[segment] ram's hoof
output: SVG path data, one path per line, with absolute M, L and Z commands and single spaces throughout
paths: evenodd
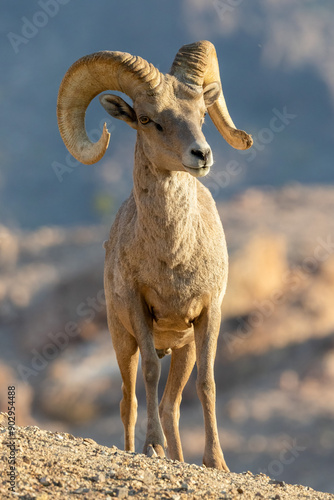
M 160 445 L 154 445 L 154 446 L 150 444 L 147 446 L 146 455 L 149 457 L 165 457 L 165 453 L 163 447 Z

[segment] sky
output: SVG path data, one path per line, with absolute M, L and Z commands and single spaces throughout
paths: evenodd
M 11 227 L 33 228 L 45 225 L 70 225 L 99 223 L 114 212 L 131 190 L 135 132 L 119 121 L 110 119 L 96 101 L 92 103 L 87 114 L 87 129 L 96 138 L 104 121 L 108 120 L 112 135 L 108 154 L 95 166 L 82 166 L 70 157 L 59 135 L 56 118 L 56 100 L 61 79 L 71 64 L 83 55 L 102 50 L 119 50 L 142 56 L 164 72 L 168 72 L 176 52 L 183 44 L 206 38 L 215 44 L 219 61 L 224 92 L 231 115 L 237 126 L 252 134 L 254 139 L 253 149 L 243 155 L 227 146 L 208 119 L 204 131 L 214 153 L 215 167 L 204 181 L 217 200 L 229 197 L 250 187 L 273 188 L 293 183 L 332 184 L 334 180 L 332 161 L 334 85 L 334 5 L 331 1 L 297 0 L 255 0 L 251 3 L 244 0 L 176 0 L 111 2 L 107 0 L 34 0 L 30 2 L 2 0 L 0 26 L 1 43 L 0 62 L 3 69 L 0 79 L 0 222 Z M 272 127 L 278 116 L 283 116 L 282 126 Z M 237 162 L 238 168 L 231 171 L 231 162 Z

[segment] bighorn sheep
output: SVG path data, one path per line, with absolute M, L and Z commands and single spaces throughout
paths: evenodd
M 100 96 L 101 104 L 111 116 L 123 120 L 137 131 L 134 167 L 134 186 L 131 195 L 121 206 L 106 243 L 105 282 L 108 322 L 123 382 L 120 410 L 125 432 L 125 450 L 134 451 L 134 431 L 137 414 L 137 402 L 135 391 L 138 361 L 140 350 L 146 391 L 148 424 L 144 452 L 164 456 L 166 444 L 170 458 L 182 461 L 183 456 L 178 427 L 182 392 L 196 361 L 198 370 L 196 387 L 203 408 L 205 429 L 205 448 L 203 462 L 206 466 L 228 470 L 218 438 L 215 404 L 214 362 L 221 318 L 221 305 L 227 282 L 228 259 L 223 229 L 212 195 L 196 178 L 206 176 L 213 163 L 212 152 L 201 130 L 206 109 L 220 133 L 232 147 L 239 149 L 249 148 L 253 141 L 248 134 L 236 128 L 228 112 L 221 87 L 218 63 L 214 46 L 206 40 L 181 47 L 168 74 L 163 74 L 143 59 L 126 53 L 103 51 L 86 56 L 75 62 L 65 75 L 60 87 L 57 106 L 59 129 L 64 142 L 71 154 L 82 163 L 91 164 L 101 159 L 107 149 L 110 135 L 105 125 L 99 142 L 92 144 L 86 133 L 84 121 L 86 109 L 93 98 L 104 90 L 122 91 L 133 100 L 133 108 L 118 96 L 110 94 Z M 171 363 L 168 379 L 162 399 L 158 405 L 159 357 L 171 352 Z

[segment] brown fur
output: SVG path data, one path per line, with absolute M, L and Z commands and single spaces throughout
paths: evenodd
M 179 159 L 174 160 L 178 142 L 185 146 L 181 138 L 189 136 L 188 141 L 203 140 L 200 119 L 204 106 L 204 97 L 179 101 L 175 89 L 163 105 L 159 96 L 158 106 L 154 107 L 154 99 L 150 99 L 150 117 L 154 109 L 155 120 L 162 122 L 161 114 L 165 113 L 167 124 L 174 129 L 174 134 L 168 130 L 173 153 L 171 163 L 175 162 L 179 170 L 169 170 L 165 162 L 152 162 L 151 157 L 168 155 L 154 137 L 148 137 L 146 128 L 139 130 L 135 152 L 134 187 L 132 194 L 119 210 L 106 245 L 105 282 L 109 326 L 123 379 L 123 399 L 121 403 L 121 413 L 125 429 L 125 448 L 134 451 L 134 426 L 136 419 L 135 385 L 139 348 L 142 358 L 142 364 L 147 394 L 148 427 L 144 453 L 152 446 L 156 453 L 163 455 L 165 433 L 169 455 L 172 459 L 183 460 L 182 450 L 178 428 L 179 410 L 182 392 L 196 360 L 198 368 L 197 390 L 203 406 L 206 436 L 204 462 L 207 466 L 227 469 L 219 443 L 215 413 L 215 389 L 213 366 L 220 323 L 221 302 L 226 288 L 228 259 L 223 229 L 214 201 L 210 193 L 198 180 L 183 169 Z M 170 373 L 159 410 L 157 391 L 160 367 L 156 350 L 172 349 Z M 173 124 L 172 119 L 177 110 L 182 117 L 190 115 L 190 120 L 178 119 Z M 161 150 L 148 156 L 145 152 L 150 147 Z M 138 106 L 135 101 L 134 108 L 138 116 Z M 187 114 L 184 105 L 192 109 Z

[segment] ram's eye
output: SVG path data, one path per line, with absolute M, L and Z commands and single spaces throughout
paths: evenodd
M 145 125 L 149 123 L 151 121 L 147 116 L 143 116 L 139 118 L 141 124 Z

